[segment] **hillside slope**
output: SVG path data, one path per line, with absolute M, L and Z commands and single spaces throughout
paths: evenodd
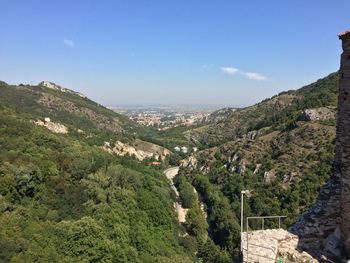
M 214 242 L 230 252 L 232 256 L 237 255 L 239 246 L 239 227 L 238 220 L 240 213 L 240 198 L 241 190 L 247 189 L 252 192 L 251 198 L 245 201 L 245 216 L 255 216 L 284 215 L 288 217 L 283 223 L 284 227 L 292 225 L 300 214 L 311 206 L 315 199 L 319 190 L 329 179 L 334 152 L 335 126 L 338 82 L 339 78 L 338 73 L 334 73 L 298 90 L 285 92 L 252 106 L 232 112 L 226 119 L 185 133 L 189 140 L 196 141 L 207 148 L 196 153 L 187 161 L 180 172 L 180 176 L 185 176 L 189 182 L 196 187 L 207 207 L 209 223 Z M 250 224 L 253 229 L 261 228 L 261 222 L 256 221 Z M 277 222 L 265 221 L 265 227 L 276 227 Z
M 138 125 L 127 118 L 112 111 L 85 97 L 78 93 L 71 91 L 69 92 L 53 83 L 48 87 L 41 84 L 37 86 L 23 85 L 15 86 L 0 82 L 0 102 L 3 107 L 7 107 L 13 109 L 17 113 L 23 114 L 27 117 L 41 119 L 48 117 L 56 121 L 75 128 L 74 130 L 80 129 L 87 133 L 97 133 L 101 131 L 109 131 L 118 134 L 138 128 Z
M 0 83 L 0 258 L 0 262 L 190 262 L 194 255 L 184 247 L 182 237 L 183 231 L 178 224 L 173 207 L 174 198 L 167 180 L 162 173 L 162 167 L 149 167 L 129 156 L 121 157 L 107 153 L 89 139 L 94 136 L 102 141 L 113 136 L 126 140 L 133 137 L 127 130 L 137 127 L 126 119 L 77 94 L 55 90 L 40 86 L 9 86 L 5 83 Z M 50 122 L 66 126 L 69 133 L 58 133 L 43 126 L 37 125 L 33 121 L 47 117 L 52 118 Z M 144 148 L 153 146 L 137 141 Z
M 91 145 L 104 146 L 106 142 L 112 145 L 119 141 L 126 143 L 133 144 L 136 138 L 149 134 L 153 135 L 154 131 L 150 128 L 141 126 L 126 117 L 115 112 L 91 100 L 79 93 L 59 86 L 53 83 L 44 81 L 35 86 L 25 85 L 8 85 L 4 82 L 0 82 L 0 106 L 9 113 L 16 114 L 20 114 L 22 118 L 48 128 L 55 132 L 60 132 L 67 133 L 67 136 L 84 141 Z M 154 155 L 159 154 L 154 151 L 155 145 L 149 143 L 147 147 L 142 147 L 142 151 L 148 151 Z M 166 152 L 166 149 L 161 150 Z
M 296 121 L 300 113 L 303 109 L 330 106 L 335 107 L 337 99 L 337 86 L 339 78 L 338 73 L 333 73 L 328 76 L 300 89 L 281 93 L 271 98 L 254 105 L 241 109 L 236 110 L 230 114 L 224 119 L 209 125 L 187 132 L 186 137 L 190 140 L 200 143 L 207 146 L 214 146 L 242 136 L 249 132 L 263 128 L 272 128 L 269 130 L 280 130 L 285 128 L 289 125 Z

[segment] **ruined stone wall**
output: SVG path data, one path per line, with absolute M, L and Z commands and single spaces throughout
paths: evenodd
M 339 37 L 342 41 L 343 52 L 341 56 L 340 78 L 339 89 L 338 115 L 337 126 L 337 150 L 341 152 L 337 153 L 341 156 L 340 164 L 341 178 L 341 198 L 340 202 L 341 210 L 341 221 L 340 226 L 343 244 L 345 250 L 350 257 L 350 31 L 340 34 Z
M 333 170 L 331 178 L 327 184 L 322 188 L 316 201 L 313 206 L 299 217 L 297 223 L 289 229 L 293 233 L 299 237 L 298 249 L 306 251 L 314 257 L 320 259 L 324 257 L 329 258 L 340 257 L 341 253 L 341 246 L 339 226 L 341 217 L 340 202 L 340 179 L 341 175 L 338 168 L 339 168 L 338 163 L 335 161 L 333 165 Z
M 342 41 L 343 52 L 341 56 L 339 91 L 338 102 L 336 150 L 332 171 L 331 179 L 321 190 L 319 195 L 315 203 L 310 209 L 300 216 L 296 224 L 289 230 L 299 236 L 299 248 L 308 252 L 318 259 L 344 257 L 340 253 L 350 254 L 350 30 L 340 34 L 339 37 Z
M 320 191 L 318 198 L 311 208 L 301 215 L 295 225 L 288 230 L 291 234 L 281 229 L 275 230 L 255 231 L 249 234 L 252 246 L 245 245 L 245 237 L 246 233 L 242 236 L 243 262 L 275 262 L 275 259 L 268 260 L 271 251 L 289 259 L 293 258 L 295 262 L 330 262 L 337 262 L 346 259 L 350 260 L 350 30 L 338 35 L 342 42 L 343 51 L 341 59 L 338 104 L 336 146 L 336 151 L 330 180 Z M 250 250 L 250 256 L 248 261 L 248 250 Z M 260 255 L 264 256 L 262 261 Z M 262 246 L 269 246 L 265 248 Z

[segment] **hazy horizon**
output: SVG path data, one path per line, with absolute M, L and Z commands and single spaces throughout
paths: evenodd
M 172 109 L 177 108 L 201 109 L 211 109 L 232 108 L 239 108 L 239 106 L 232 105 L 218 104 L 118 104 L 114 105 L 104 105 L 104 106 L 112 109 L 116 109 L 120 108 L 120 109 L 145 108 L 151 109 L 152 108 L 168 108 Z
M 188 1 L 165 2 L 161 1 L 105 1 L 101 2 L 73 1 L 46 2 L 32 0 L 6 2 L 2 4 L 2 18 L 0 22 L 0 31 L 2 38 L 0 45 L 0 79 L 12 84 L 27 83 L 35 84 L 43 80 L 47 80 L 82 93 L 104 105 L 224 105 L 236 107 L 248 106 L 286 90 L 297 89 L 337 70 L 339 66 L 340 43 L 335 36 L 350 27 L 348 13 L 350 2 L 341 0 L 335 1 L 295 1 L 291 2 L 271 1 L 267 2 L 225 1 L 214 2 Z

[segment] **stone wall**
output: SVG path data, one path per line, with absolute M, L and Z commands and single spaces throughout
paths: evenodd
M 241 236 L 242 246 L 243 263 L 275 263 L 278 258 L 283 260 L 283 262 L 305 262 L 314 263 L 319 262 L 305 251 L 299 251 L 298 248 L 299 240 L 298 236 L 291 233 L 283 229 L 270 229 L 268 230 L 260 230 L 249 232 L 250 233 L 243 232 Z
M 289 229 L 289 231 L 299 236 L 298 250 L 306 251 L 319 260 L 323 258 L 337 258 L 341 256 L 341 245 L 339 232 L 340 216 L 341 218 L 340 207 L 340 174 L 338 168 L 337 162 L 334 162 L 332 176 L 329 182 L 322 188 L 316 201 L 311 208 L 300 216 L 296 224 Z
M 342 41 L 343 52 L 341 56 L 341 61 L 340 74 L 341 74 L 339 86 L 339 97 L 337 127 L 337 147 L 340 155 L 341 187 L 341 197 L 340 204 L 342 213 L 340 227 L 344 248 L 350 257 L 350 31 L 340 34 L 339 37 Z
M 290 228 L 288 232 L 280 229 L 276 230 L 272 230 L 254 231 L 248 234 L 244 233 L 241 238 L 243 253 L 243 262 L 275 262 L 277 256 L 281 257 L 289 262 L 334 262 L 345 261 L 345 259 L 350 259 L 350 30 L 338 35 L 342 42 L 343 51 L 341 58 L 338 105 L 337 114 L 336 152 L 333 164 L 331 177 L 329 181 L 320 191 L 318 198 L 311 208 L 301 215 L 295 225 Z M 248 236 L 249 244 L 246 241 Z
M 327 258 L 339 258 L 350 257 L 350 156 L 350 30 L 340 34 L 339 37 L 342 41 L 343 52 L 341 56 L 339 91 L 338 101 L 337 124 L 336 149 L 331 178 L 329 182 L 321 189 L 319 196 L 314 204 L 310 209 L 300 216 L 296 224 L 289 230 L 299 236 L 299 249 L 304 250 L 320 260 Z

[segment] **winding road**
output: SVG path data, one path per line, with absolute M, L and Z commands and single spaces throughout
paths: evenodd
M 170 185 L 174 192 L 175 192 L 177 199 L 179 198 L 179 193 L 176 188 L 174 184 L 173 179 L 178 173 L 179 169 L 179 167 L 173 167 L 169 168 L 164 171 L 164 175 L 167 177 L 170 182 Z M 181 203 L 177 201 L 174 203 L 174 207 L 178 215 L 178 220 L 181 224 L 182 223 L 186 222 L 186 215 L 188 211 L 188 209 L 182 207 Z

